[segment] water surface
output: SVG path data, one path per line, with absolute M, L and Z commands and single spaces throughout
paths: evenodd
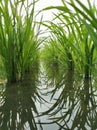
M 96 78 L 85 79 L 69 71 L 65 71 L 64 73 L 57 73 L 53 72 L 50 74 L 41 74 L 36 78 L 28 79 L 24 81 L 21 83 L 6 85 L 0 85 L 0 130 L 52 130 L 50 129 L 57 130 L 96 130 L 97 128 L 97 82 Z

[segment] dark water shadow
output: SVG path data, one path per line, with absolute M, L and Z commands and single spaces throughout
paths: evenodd
M 62 77 L 61 76 L 59 81 L 54 84 L 54 88 L 50 91 L 48 93 L 50 94 L 51 98 L 51 103 L 54 99 L 54 102 L 52 106 L 46 111 L 41 114 L 41 116 L 43 116 L 48 115 L 49 119 L 51 122 L 47 124 L 50 124 L 56 123 L 58 126 L 58 130 L 64 130 L 62 129 L 69 130 L 92 130 L 90 129 L 96 130 L 97 128 L 96 119 L 97 121 L 97 100 L 96 102 L 97 96 L 97 89 L 93 86 L 96 85 L 97 85 L 97 84 L 93 84 L 93 79 L 82 79 L 74 74 L 74 71 L 67 71 L 67 73 L 65 72 Z M 47 122 L 45 123 L 46 125 L 47 123 Z M 59 92 L 60 90 L 60 94 Z M 58 96 L 55 96 L 56 95 Z
M 38 75 L 32 75 L 31 79 L 26 78 L 28 77 L 26 74 L 26 77 L 24 81 L 20 83 L 2 86 L 0 86 L 0 130 L 52 130 L 50 129 L 57 130 L 96 130 L 97 128 L 97 122 L 96 124 L 97 116 L 97 81 L 94 79 L 83 79 L 77 75 L 76 75 L 74 71 L 66 70 L 68 71 L 59 71 L 59 70 L 53 73 L 52 75 L 53 71 L 48 71 L 52 73 L 47 76 L 46 78 L 44 75 L 44 78 Z M 39 103 L 40 105 L 42 107 L 39 107 Z
M 37 108 L 36 103 L 38 100 L 41 104 L 42 100 L 41 95 L 40 96 L 39 90 L 37 86 L 37 82 L 36 81 L 32 79 L 33 80 L 25 80 L 24 82 L 16 84 L 13 84 L 3 87 L 2 91 L 0 91 L 0 98 L 1 96 L 0 103 L 0 130 L 39 130 L 37 129 L 42 130 L 42 127 L 40 123 L 40 119 L 37 117 L 39 113 L 38 112 Z

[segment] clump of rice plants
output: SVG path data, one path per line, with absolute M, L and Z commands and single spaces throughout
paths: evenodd
M 50 25 L 48 26 L 49 30 L 51 33 L 49 40 L 49 42 L 46 41 L 46 43 L 44 47 L 43 54 L 44 56 L 43 57 L 45 60 L 44 64 L 47 62 L 45 61 L 49 62 L 51 62 L 47 64 L 51 66 L 52 64 L 54 69 L 55 67 L 56 69 L 56 66 L 60 68 L 68 69 L 70 70 L 74 70 L 74 66 L 73 55 L 72 44 L 71 46 L 69 45 L 73 43 L 71 43 L 70 39 L 74 40 L 73 39 L 72 34 L 68 33 L 67 35 L 66 32 L 67 31 L 65 31 L 63 26 L 60 24 L 55 24 L 54 22 L 50 22 Z
M 0 54 L 3 58 L 3 62 L 5 67 L 6 72 L 8 81 L 11 82 L 17 81 L 18 80 L 22 80 L 24 77 L 25 73 L 30 72 L 38 61 L 38 56 L 39 42 L 38 38 L 39 32 L 35 34 L 35 30 L 36 24 L 34 21 L 34 11 L 36 0 L 34 0 L 30 3 L 29 4 L 28 0 L 19 1 L 13 0 L 15 1 L 10 0 L 6 0 L 4 1 L 0 1 L 0 40 Z
M 73 52 L 72 44 L 73 40 L 72 42 L 70 41 L 74 39 L 73 38 L 72 35 L 69 31 L 69 28 L 68 30 L 68 34 L 67 32 L 64 27 L 64 26 L 61 25 L 63 24 L 59 24 L 57 25 L 53 23 L 51 23 L 51 30 L 53 34 L 51 34 L 55 36 L 53 37 L 55 37 L 57 42 L 58 42 L 57 48 L 59 52 L 59 60 L 62 66 L 68 68 L 66 69 L 73 70 L 74 69 L 74 65 Z
M 95 6 L 92 6 L 89 1 L 90 0 L 86 1 L 88 2 L 88 7 L 84 6 L 80 1 L 74 2 L 76 1 L 71 0 L 68 2 L 62 0 L 63 6 L 53 6 L 45 8 L 44 10 L 55 9 L 59 10 L 59 13 L 55 14 L 55 19 L 59 20 L 59 24 L 57 26 L 53 21 L 50 27 L 49 27 L 50 29 L 56 37 L 58 42 L 64 47 L 64 53 L 65 61 L 70 64 L 68 64 L 69 68 L 76 67 L 74 68 L 81 72 L 79 73 L 83 73 L 84 77 L 87 78 L 91 77 L 93 68 L 97 60 L 96 57 L 97 50 L 96 49 L 97 44 L 96 31 L 97 29 L 95 24 L 97 21 L 96 17 L 97 11 L 95 10 Z M 82 8 L 80 9 L 78 8 L 76 4 L 77 3 Z M 69 62 L 66 61 L 66 57 L 67 58 Z M 69 7 L 73 7 L 73 10 Z M 84 9 L 85 13 L 82 12 Z M 88 13 L 88 17 L 87 15 Z
M 85 78 L 89 78 L 91 76 L 93 65 L 94 67 L 95 60 L 96 58 L 94 54 L 95 53 L 95 49 L 93 41 L 85 26 L 81 21 L 79 16 L 76 14 L 70 14 L 69 18 L 67 15 L 62 14 L 61 16 L 63 17 L 64 21 L 65 21 L 67 22 L 63 25 L 68 27 L 70 31 L 69 31 L 72 35 L 72 39 L 69 37 L 68 36 L 68 40 L 72 43 L 68 45 L 71 47 L 72 47 L 73 53 L 74 54 L 73 57 L 75 65 L 75 68 L 78 72 L 83 73 L 83 74 Z
M 59 54 L 58 53 L 56 41 L 57 40 L 51 38 L 47 40 L 44 46 L 44 49 L 42 51 L 42 58 L 45 63 L 45 65 L 49 67 L 49 66 L 52 67 L 58 67 L 58 63 L 59 65 L 58 60 L 58 56 Z
M 61 74 L 62 75 L 64 74 L 61 72 L 65 71 L 60 67 L 62 66 L 61 62 L 60 58 L 61 60 L 61 55 L 62 55 L 59 49 L 59 48 L 63 49 L 58 42 L 56 38 L 57 37 L 52 36 L 47 39 L 46 40 L 44 43 L 43 49 L 41 51 L 41 58 L 43 69 L 43 74 L 45 71 L 45 77 L 47 77 L 48 81 L 47 80 L 48 84 L 53 85 L 51 84 L 55 85 L 58 81 L 59 82 Z
M 79 24 L 80 31 L 78 36 L 80 37 L 77 37 L 82 39 L 80 41 L 84 43 L 82 43 L 83 48 L 81 47 L 82 52 L 81 52 L 83 56 L 83 60 L 82 60 L 83 62 L 85 78 L 87 78 L 91 77 L 92 73 L 92 72 L 94 65 L 97 61 L 95 53 L 97 53 L 97 50 L 95 50 L 97 46 L 97 34 L 96 32 L 97 28 L 96 24 L 97 20 L 97 13 L 96 8 L 94 3 L 94 5 L 88 0 L 87 2 L 87 6 L 85 6 L 82 2 L 78 1 L 74 1 L 70 0 L 68 4 L 67 3 L 67 7 L 64 1 L 62 1 L 64 5 L 65 5 L 64 7 L 65 9 L 65 6 L 68 8 L 68 12 L 67 13 L 71 12 L 69 8 L 68 7 L 69 4 L 72 8 L 73 6 L 74 12 L 70 14 L 74 16 L 78 19 L 77 23 Z M 74 21 L 73 25 L 77 24 Z M 79 30 L 78 28 L 75 29 Z M 80 8 L 77 7 L 79 6 Z M 79 51 L 80 53 L 80 50 Z
M 41 59 L 43 64 L 42 64 L 46 73 L 48 78 L 50 79 L 54 79 L 56 76 L 59 70 L 59 55 L 57 47 L 56 40 L 54 38 L 50 38 L 48 39 L 44 42 L 44 46 L 42 50 L 41 51 Z
M 2 57 L 0 55 L 0 81 L 3 80 L 5 80 L 6 76 L 6 74 L 4 66 Z

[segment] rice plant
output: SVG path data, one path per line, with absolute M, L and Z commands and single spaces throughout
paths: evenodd
M 82 2 L 78 1 L 75 2 L 75 1 L 70 0 L 70 2 L 68 4 L 72 6 L 70 7 L 73 7 L 74 11 L 70 16 L 75 16 L 76 19 L 79 19 L 72 24 L 75 26 L 77 21 L 78 26 L 76 26 L 76 31 L 79 33 L 77 38 L 80 38 L 83 43 L 83 48 L 78 51 L 80 52 L 79 53 L 81 52 L 79 51 L 82 50 L 82 54 L 84 58 L 83 59 L 84 70 L 85 78 L 89 78 L 90 77 L 92 72 L 92 68 L 96 60 L 95 53 L 96 42 L 94 36 L 95 38 L 96 32 L 93 31 L 97 28 L 96 27 L 95 24 L 94 24 L 96 20 L 96 14 L 97 12 L 94 4 L 93 7 L 89 0 L 87 1 L 88 5 L 87 7 L 82 4 Z M 63 2 L 63 3 L 66 7 L 66 5 L 64 1 Z M 79 4 L 80 8 L 77 7 Z M 68 8 L 68 9 L 70 13 L 70 9 Z M 78 27 L 81 29 L 79 31 Z M 67 4 L 67 7 L 69 6 Z M 97 49 L 96 52 L 97 54 Z M 93 20 L 93 24 L 92 22 Z M 76 34 L 75 32 L 74 34 Z M 73 30 L 72 31 L 73 33 Z
M 9 82 L 13 82 L 18 80 L 22 80 L 26 72 L 30 72 L 33 68 L 33 64 L 37 63 L 38 61 L 38 54 L 39 44 L 38 37 L 39 33 L 38 31 L 35 35 L 35 30 L 36 24 L 34 21 L 34 11 L 36 0 L 34 0 L 30 3 L 29 4 L 28 0 L 19 1 L 13 0 L 15 1 L 9 0 L 3 0 L 5 1 L 0 1 L 0 40 L 0 54 L 3 58 L 3 62 L 6 70 L 7 78 Z
M 81 71 L 81 73 L 82 71 L 85 78 L 89 78 L 90 77 L 92 72 L 92 68 L 94 65 L 95 59 L 96 57 L 94 56 L 95 50 L 94 44 L 92 39 L 85 26 L 80 20 L 79 16 L 73 14 L 71 15 L 70 13 L 70 17 L 67 17 L 67 15 L 63 15 L 62 13 L 62 15 L 65 21 L 67 21 L 67 25 L 70 29 L 70 32 L 73 36 L 73 40 L 69 38 L 71 37 L 68 38 L 71 42 L 72 43 L 68 45 L 71 46 L 72 46 L 73 50 L 72 48 L 74 55 L 74 60 L 76 69 Z M 65 24 L 64 25 L 65 27 Z
M 6 74 L 4 66 L 2 57 L 0 55 L 0 82 L 4 80 L 6 78 Z
M 59 71 L 59 58 L 58 57 L 59 55 L 57 47 L 56 40 L 54 38 L 50 38 L 44 42 L 44 46 L 42 50 L 41 51 L 41 59 L 44 70 L 46 73 L 47 77 L 51 80 L 51 78 L 54 82 L 55 78 L 56 80 L 55 76 L 56 78 Z
M 63 66 L 67 64 L 67 69 L 73 70 L 74 68 L 73 54 L 72 45 L 74 38 L 73 40 L 73 35 L 69 32 L 69 28 L 67 28 L 68 32 L 68 34 L 65 28 L 63 28 L 65 27 L 61 25 L 63 24 L 59 24 L 57 25 L 53 23 L 51 25 L 51 29 L 53 33 L 53 34 L 56 38 L 56 42 L 57 40 L 59 44 L 58 47 L 58 49 L 60 53 L 60 56 L 59 56 L 61 64 L 63 64 Z
M 97 54 L 96 45 L 97 44 L 96 37 L 96 25 L 95 25 L 97 22 L 96 17 L 97 12 L 95 6 L 92 6 L 89 0 L 87 1 L 88 3 L 88 7 L 84 6 L 80 1 L 76 1 L 70 0 L 69 2 L 67 1 L 62 0 L 63 5 L 61 6 L 51 6 L 44 9 L 44 10 L 55 9 L 59 10 L 59 13 L 55 14 L 55 19 L 58 19 L 61 24 L 57 25 L 53 22 L 51 25 L 50 29 L 53 30 L 54 36 L 55 34 L 61 44 L 62 45 L 64 46 L 65 44 L 65 48 L 64 52 L 68 55 L 63 55 L 69 59 L 69 61 L 73 61 L 74 65 L 78 71 L 81 70 L 85 78 L 87 78 L 91 77 L 92 69 L 97 60 L 96 59 L 96 52 Z M 73 10 L 69 7 L 71 6 L 73 9 Z M 79 4 L 80 8 L 77 7 Z M 54 25 L 54 29 L 53 27 L 52 25 Z M 66 44 L 66 40 L 68 44 Z M 56 28 L 57 26 L 57 30 Z M 69 56 L 68 54 L 69 52 Z
M 67 34 L 66 31 L 62 25 L 58 23 L 58 24 L 53 23 L 55 22 L 50 22 L 49 21 L 50 25 L 48 25 L 48 28 L 50 32 L 51 33 L 49 42 L 46 45 L 45 43 L 44 49 L 45 53 L 44 56 L 47 60 L 48 61 L 52 60 L 54 64 L 53 65 L 55 68 L 57 62 L 58 65 L 60 69 L 61 67 L 67 69 L 73 70 L 74 68 L 73 53 L 72 47 L 71 43 L 72 44 L 70 40 L 71 39 L 73 40 L 72 34 L 71 33 Z M 47 58 L 49 54 L 49 56 L 51 57 Z

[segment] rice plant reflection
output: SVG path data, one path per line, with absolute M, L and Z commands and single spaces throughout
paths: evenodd
M 42 100 L 42 99 L 39 93 L 39 89 L 37 87 L 37 83 L 33 80 L 26 80 L 22 83 L 18 84 L 11 84 L 11 85 L 6 87 L 5 90 L 3 88 L 2 90 L 0 94 L 1 94 L 0 105 L 0 129 L 3 130 L 39 130 L 37 129 L 41 130 L 42 128 L 41 123 L 40 125 L 40 120 L 37 116 L 37 118 L 34 117 L 38 115 L 38 111 L 35 103 L 37 100 L 41 102 Z M 36 123 L 37 121 L 38 125 Z
M 34 74 L 33 79 L 29 80 L 27 78 L 24 82 L 17 84 L 12 84 L 8 87 L 0 87 L 0 130 L 40 130 L 51 129 L 52 126 L 54 128 L 52 129 L 61 130 L 91 130 L 91 128 L 94 130 L 97 128 L 97 122 L 96 124 L 97 116 L 97 111 L 96 106 L 97 108 L 96 97 L 97 92 L 96 89 L 96 81 L 93 79 L 83 79 L 77 76 L 76 75 L 74 71 L 75 70 L 71 71 L 70 70 L 63 72 L 58 70 L 58 73 L 57 73 L 51 77 L 51 75 L 43 78 L 46 79 L 42 81 L 42 82 L 38 83 L 37 78 Z M 42 104 L 41 105 L 41 108 L 39 108 L 38 103 Z M 43 86 L 42 89 L 38 87 Z M 48 79 L 48 84 L 47 81 L 47 77 Z
M 97 107 L 96 100 L 96 90 L 93 85 L 93 81 L 90 77 L 90 79 L 82 79 L 75 76 L 77 75 L 74 75 L 74 71 L 70 72 L 69 70 L 66 75 L 60 78 L 60 82 L 57 82 L 53 90 L 51 90 L 50 94 L 52 94 L 51 97 L 52 101 L 53 100 L 55 95 L 60 91 L 61 91 L 58 97 L 58 98 L 55 99 L 55 103 L 45 112 L 42 113 L 42 115 L 48 114 L 49 118 L 52 121 L 49 123 L 55 123 L 59 126 L 59 130 L 63 129 L 68 130 L 87 130 L 96 129 L 97 127 L 96 122 L 97 116 L 97 112 L 96 105 Z

